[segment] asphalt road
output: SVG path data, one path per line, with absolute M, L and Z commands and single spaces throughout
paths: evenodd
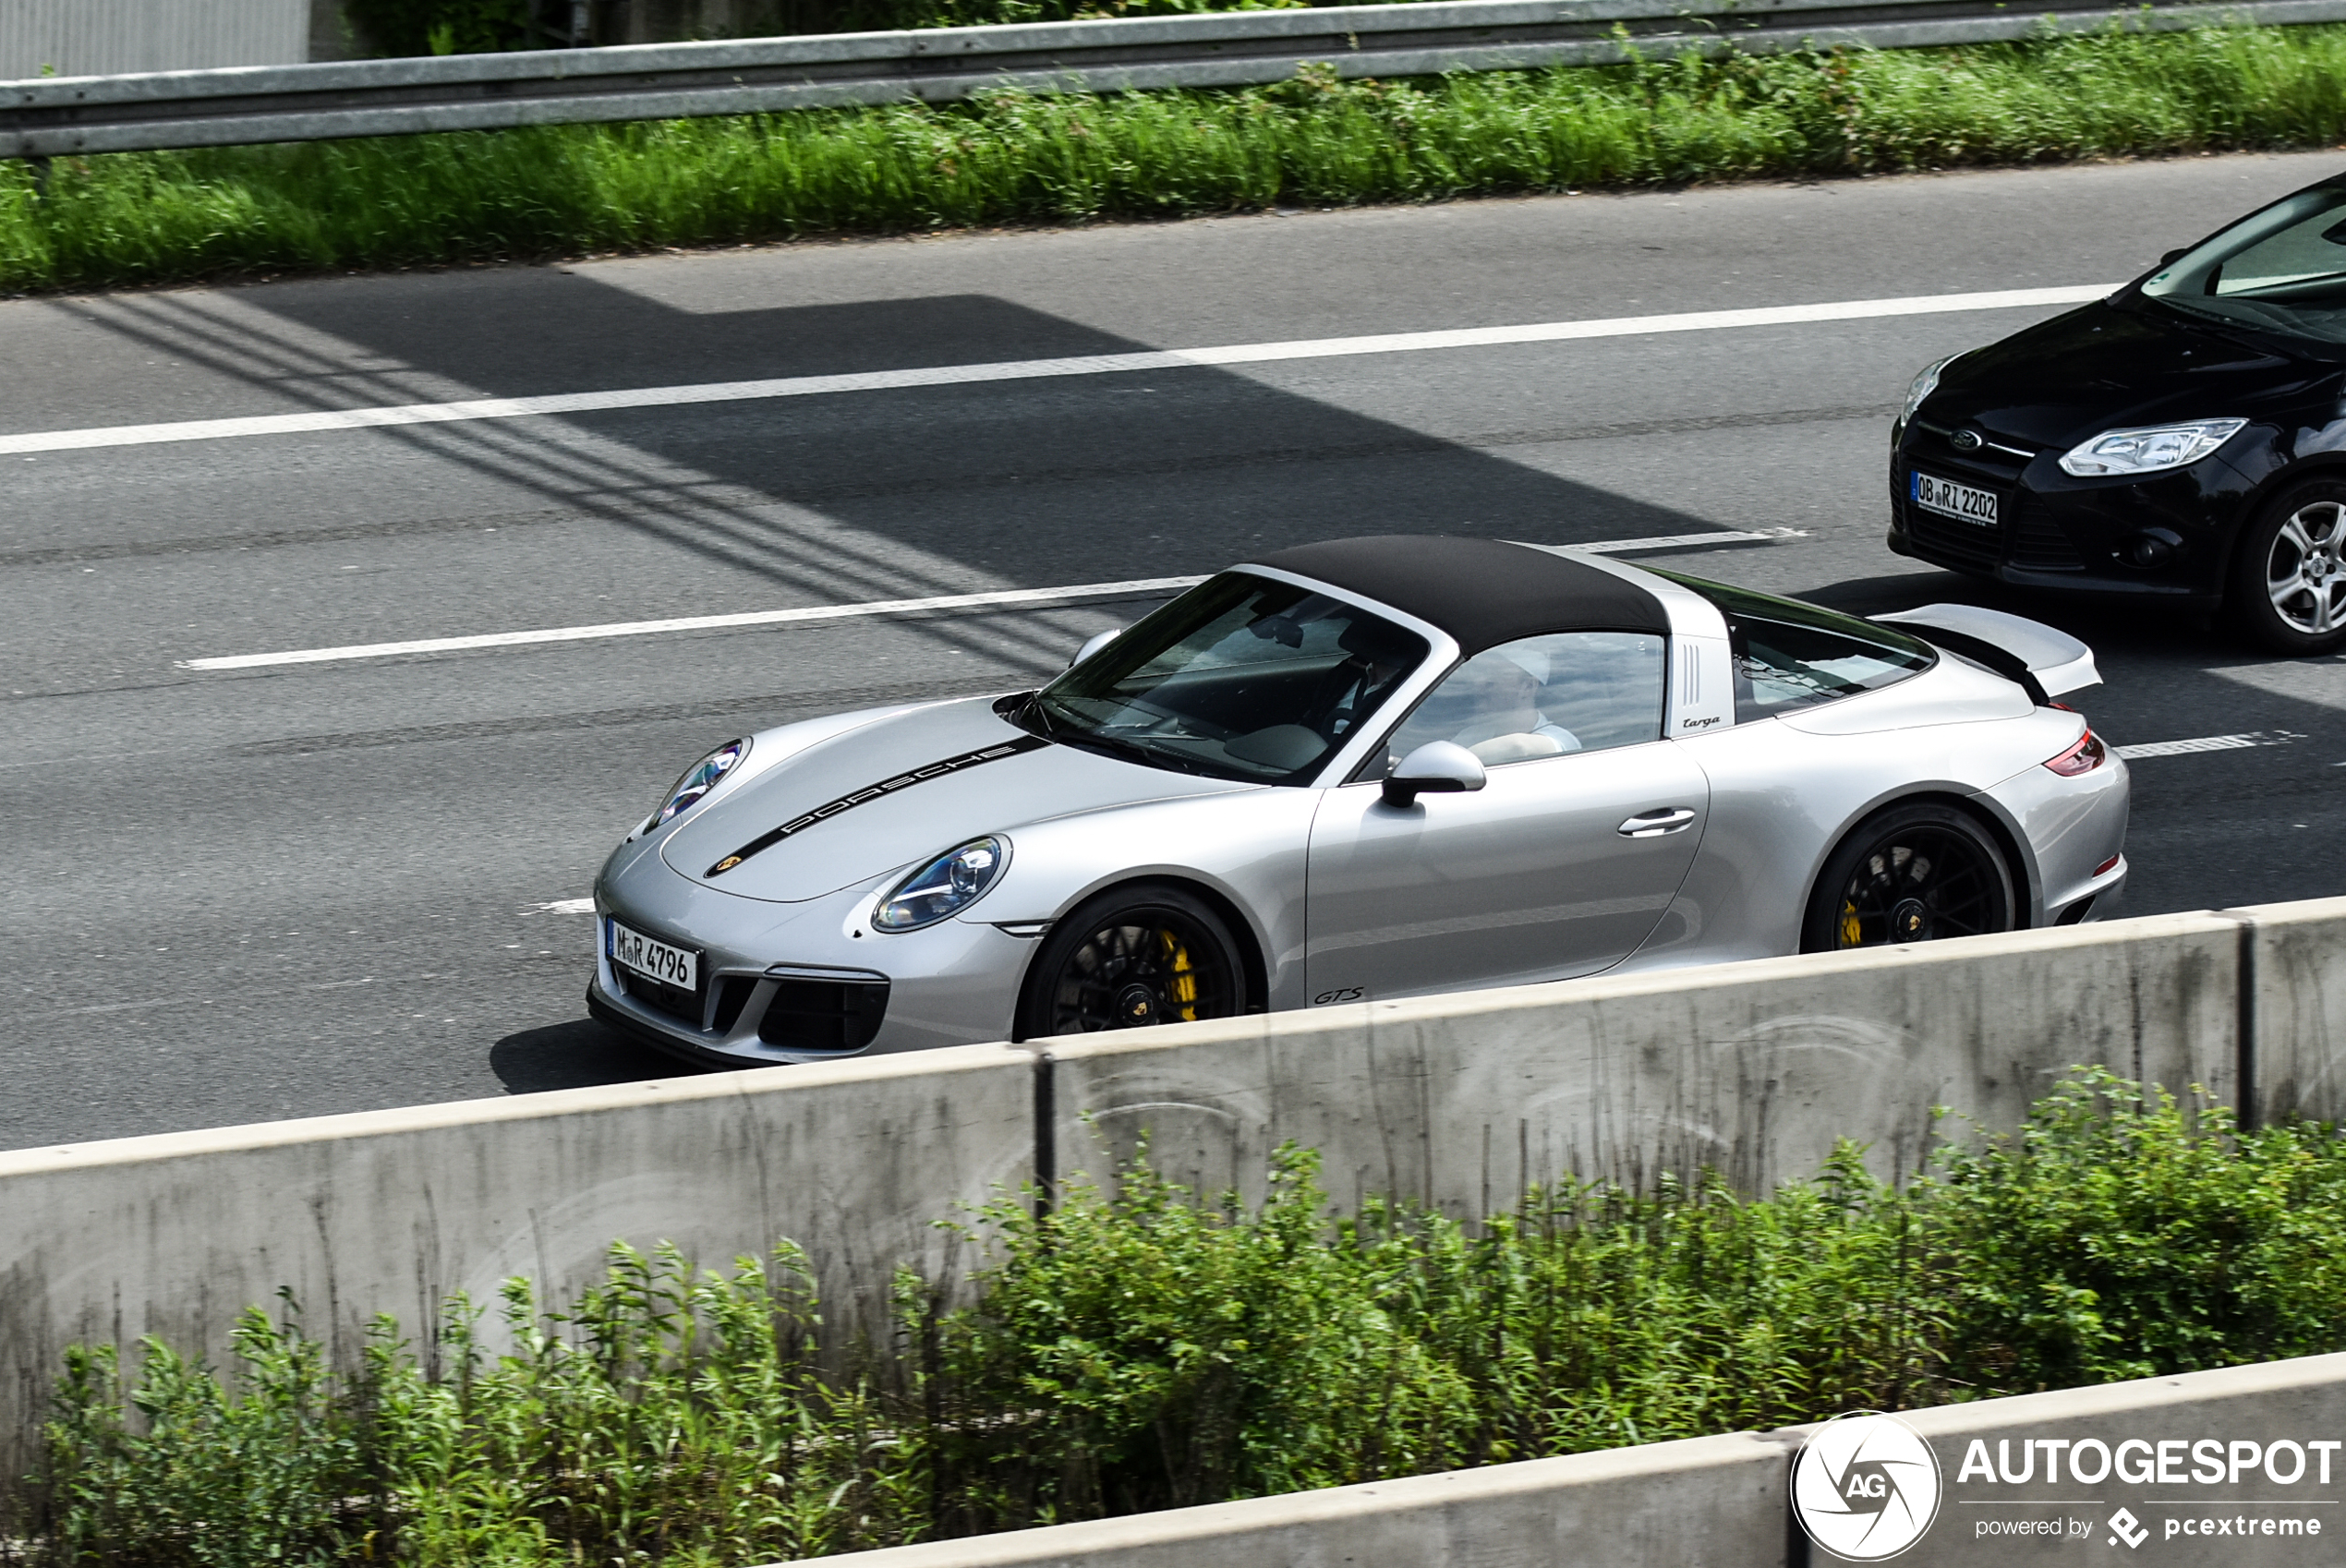
M 660 1076 L 679 1070 L 583 1019 L 590 920 L 561 909 L 683 764 L 717 741 L 792 717 L 905 696 L 1005 689 L 1056 668 L 1083 635 L 1143 609 L 1139 601 L 860 619 L 223 670 L 179 662 L 231 655 L 1195 573 L 1288 543 L 1366 531 L 1449 530 L 1557 543 L 1779 528 L 1794 537 L 1650 558 L 1865 611 L 1992 593 L 1883 549 L 1885 429 L 1913 369 L 2049 312 L 2007 308 L 936 386 L 0 455 L 0 770 L 9 1020 L 0 1147 L 18 1147 Z M 795 247 L 0 304 L 0 434 L 1990 290 L 2117 283 L 2232 214 L 2337 168 L 2316 154 L 1217 220 L 1170 225 Z M 2087 711 L 2121 744 L 2255 732 L 2274 743 L 2137 762 L 2130 913 L 2202 908 L 2346 891 L 2335 802 L 2346 757 L 2346 660 L 2273 661 L 2188 620 L 2017 603 L 2092 640 L 2109 679 Z

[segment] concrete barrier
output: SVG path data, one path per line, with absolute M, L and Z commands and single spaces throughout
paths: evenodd
M 2227 912 L 2250 923 L 2255 983 L 2247 994 L 2253 1050 L 2246 1065 L 2255 1087 L 2253 1104 L 2259 1119 L 2346 1120 L 2346 898 L 2253 907 Z
M 2346 1538 L 2346 1354 L 1927 1409 L 1902 1417 L 1930 1444 L 1940 1473 L 1937 1515 L 1926 1533 L 1896 1559 L 1904 1568 L 1985 1568 L 2065 1552 L 2153 1546 L 2158 1562 L 2196 1568 L 2339 1561 Z M 1450 1564 L 1605 1564 L 1612 1568 L 1796 1568 L 1833 1560 L 1808 1544 L 1791 1517 L 1788 1482 L 1793 1460 L 1813 1425 L 1617 1450 L 826 1558 L 838 1568 L 1184 1568 L 1192 1563 L 1244 1562 L 1253 1568 L 1449 1568 Z M 2111 1452 L 2086 1464 L 2102 1477 L 2084 1482 L 2062 1461 L 2086 1439 Z M 2208 1474 L 2207 1442 L 2223 1455 L 2219 1481 L 2194 1478 Z M 2295 1445 L 2267 1471 L 2264 1450 Z M 2262 1531 L 2266 1518 L 2298 1527 Z M 2028 1480 L 2006 1482 L 2026 1462 Z M 2214 1521 L 2221 1532 L 2182 1527 Z
M 802 1068 L 767 1070 L 0 1153 L 0 1463 L 18 1475 L 65 1348 L 75 1341 L 129 1345 L 146 1333 L 218 1356 L 236 1313 L 288 1286 L 303 1307 L 306 1328 L 351 1360 L 374 1313 L 393 1312 L 411 1333 L 430 1324 L 444 1297 L 460 1288 L 492 1305 L 502 1278 L 526 1273 L 556 1298 L 600 1277 L 609 1243 L 673 1241 L 707 1265 L 792 1237 L 814 1259 L 832 1334 L 880 1328 L 891 1270 L 901 1260 L 947 1278 L 961 1267 L 954 1236 L 932 1223 L 1031 1175 L 1033 1067 L 1026 1053 L 993 1044 Z
M 1660 1169 L 1717 1168 L 1746 1191 L 1813 1173 L 1839 1138 L 1867 1141 L 1877 1174 L 1895 1177 L 1924 1162 L 1936 1106 L 1949 1106 L 1989 1128 L 2013 1127 L 2072 1064 L 2102 1063 L 2128 1077 L 2233 1098 L 2242 926 L 2229 917 L 2194 913 L 1943 943 L 1576 981 L 1445 997 L 1315 1009 L 1165 1030 L 1043 1043 L 1054 1080 L 1056 1169 L 1102 1171 L 1146 1132 L 1158 1167 L 1212 1191 L 1233 1185 L 1257 1198 L 1266 1155 L 1283 1139 L 1320 1149 L 1331 1194 L 1348 1205 L 1368 1191 L 1411 1196 L 1462 1216 L 1508 1205 L 1526 1185 L 1572 1174 L 1639 1182 Z M 2346 929 L 2346 903 L 2327 928 Z
M 1783 1440 L 1747 1433 L 1658 1444 L 844 1555 L 820 1560 L 838 1568 L 1196 1568 L 1202 1564 L 1244 1564 L 1251 1568 L 1454 1568 L 1457 1565 L 1609 1564 L 1627 1568 L 1685 1568 L 1708 1562 L 1741 1568 L 1784 1568 L 1789 1542 L 1784 1501 L 1789 1449 Z
M 1237 1019 L 1116 1036 L 981 1046 L 0 1155 L 0 1465 L 21 1461 L 66 1345 L 155 1335 L 217 1354 L 236 1311 L 290 1286 L 314 1331 L 345 1355 L 377 1311 L 420 1328 L 450 1290 L 487 1296 L 504 1274 L 529 1273 L 558 1297 L 596 1278 L 608 1242 L 672 1240 L 707 1264 L 792 1237 L 815 1257 L 835 1335 L 881 1326 L 891 1267 L 901 1260 L 945 1278 L 966 1264 L 933 1222 L 1033 1176 L 1102 1170 L 1145 1130 L 1167 1172 L 1207 1188 L 1259 1192 L 1264 1157 L 1281 1139 L 1318 1147 L 1337 1201 L 1386 1191 L 1471 1214 L 1510 1203 L 1527 1181 L 1717 1167 L 1747 1190 L 1810 1173 L 1841 1137 L 1867 1142 L 1882 1175 L 1910 1172 L 1925 1158 L 1934 1105 L 2007 1128 L 2074 1062 L 2179 1088 L 2196 1083 L 2267 1116 L 2346 1113 L 2346 899 L 2087 926 Z

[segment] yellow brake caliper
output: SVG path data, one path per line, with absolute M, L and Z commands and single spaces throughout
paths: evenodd
M 1196 1021 L 1197 983 L 1192 963 L 1186 948 L 1170 931 L 1160 933 L 1169 959 L 1172 976 L 1168 988 L 1168 995 L 1178 1018 L 1184 1021 Z
M 1841 947 L 1853 947 L 1862 945 L 1862 927 L 1854 901 L 1844 899 L 1840 924 Z

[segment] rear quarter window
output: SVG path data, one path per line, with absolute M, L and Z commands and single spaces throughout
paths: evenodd
M 1730 629 L 1737 723 L 1820 705 L 1892 685 L 1930 668 L 1937 657 L 1928 645 L 1905 633 L 1815 606 L 1669 573 L 1656 573 L 1707 597 L 1723 611 Z

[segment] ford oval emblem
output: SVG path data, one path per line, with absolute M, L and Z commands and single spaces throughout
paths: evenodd
M 1967 428 L 1954 430 L 1950 437 L 1950 444 L 1958 452 L 1970 452 L 1978 451 L 1984 443 L 1983 438 L 1977 431 Z

